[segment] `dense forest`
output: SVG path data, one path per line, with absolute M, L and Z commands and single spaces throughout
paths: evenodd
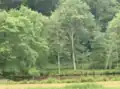
M 13 75 L 31 75 L 40 76 L 41 71 L 46 71 L 49 69 L 57 69 L 59 74 L 62 69 L 64 69 L 82 70 L 97 69 L 120 69 L 120 31 L 119 33 L 120 26 L 120 0 L 0 0 L 0 75 L 4 76 L 12 74 Z

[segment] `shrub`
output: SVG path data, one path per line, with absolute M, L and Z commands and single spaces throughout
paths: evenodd
M 39 83 L 59 83 L 60 81 L 54 78 L 48 78 L 47 80 L 43 80 Z

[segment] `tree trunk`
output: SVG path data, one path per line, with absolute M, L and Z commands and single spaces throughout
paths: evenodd
M 74 35 L 72 31 L 71 40 L 72 46 L 71 44 L 72 48 L 72 53 L 73 65 L 74 70 L 76 70 L 76 62 L 74 49 Z
M 108 55 L 105 66 L 105 69 L 107 69 L 109 65 L 110 58 L 112 51 L 112 46 L 109 51 Z
M 109 69 L 112 69 L 112 63 L 113 65 L 112 61 L 112 59 L 109 64 Z
M 119 58 L 118 47 L 116 43 L 116 52 L 117 60 L 118 62 Z M 116 64 L 117 68 L 119 67 L 119 63 L 117 62 L 117 66 Z
M 58 72 L 60 76 L 61 68 L 60 70 L 61 65 L 60 67 L 61 62 L 60 64 L 60 58 L 61 48 L 59 38 L 59 32 L 57 30 L 57 44 L 59 48 L 58 49 L 57 56 L 57 60 L 58 64 L 57 62 L 58 66 Z
M 60 66 L 61 68 L 60 63 L 61 65 L 60 60 L 60 55 L 58 51 L 58 72 L 60 75 L 61 71 L 61 69 Z

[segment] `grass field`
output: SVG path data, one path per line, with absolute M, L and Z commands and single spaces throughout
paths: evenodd
M 63 84 L 23 84 L 9 85 L 5 84 L 1 85 L 3 84 L 0 85 L 0 89 L 120 89 L 120 81 L 110 81 L 108 82 L 103 82 L 89 83 L 80 83 L 76 84 L 78 83 L 74 84 L 73 83 L 69 84 L 66 83 L 65 85 L 65 83 Z

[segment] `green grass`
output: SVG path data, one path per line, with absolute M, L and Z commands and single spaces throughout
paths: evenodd
M 112 76 L 102 76 L 99 75 L 95 76 L 79 76 L 76 78 L 73 76 L 72 78 L 62 79 L 49 77 L 48 79 L 42 80 L 29 80 L 17 81 L 19 82 L 8 80 L 10 81 L 1 81 L 0 84 L 44 84 L 47 83 L 45 84 L 50 83 L 48 84 L 52 83 L 50 84 L 55 83 L 79 83 L 92 82 L 107 81 L 120 81 L 120 76 L 118 75 L 119 76 L 115 75 L 117 76 L 110 75 Z
M 37 77 L 40 78 L 41 76 L 41 79 L 44 78 L 48 78 L 46 77 L 52 78 L 50 77 L 55 78 L 59 78 L 57 77 L 61 76 L 61 78 L 66 79 L 78 79 L 80 82 L 89 81 L 87 82 L 92 81 L 97 81 L 101 80 L 99 81 L 103 80 L 101 81 L 114 80 L 120 80 L 120 76 L 117 75 L 120 75 L 120 70 L 115 69 L 111 70 L 81 70 L 79 69 L 75 71 L 72 69 L 61 69 L 61 73 L 59 74 L 58 75 L 58 70 L 56 69 L 47 69 L 49 70 L 44 71 L 46 70 L 42 71 L 41 69 L 41 74 L 42 75 Z M 19 76 L 12 75 L 10 76 L 11 75 L 7 76 L 7 78 L 15 80 L 19 80 L 28 79 L 32 78 L 32 76 L 21 76 L 23 75 Z M 115 79 L 114 77 L 115 75 Z M 116 77 L 117 76 L 119 77 Z M 94 79 L 96 80 L 93 80 Z
M 10 80 L 6 82 L 7 81 L 0 81 L 0 84 L 35 84 L 50 83 L 77 83 L 92 82 L 107 81 L 120 81 L 120 76 L 115 74 L 119 73 L 117 74 L 119 74 L 120 70 L 80 70 L 74 71 L 71 69 L 66 69 L 64 70 L 63 71 L 62 69 L 61 74 L 62 75 L 59 80 L 59 75 L 57 75 L 57 72 L 59 71 L 55 70 L 51 70 L 50 75 L 49 73 L 48 79 L 42 80 L 27 80 L 17 81 L 19 82 L 12 81 Z

